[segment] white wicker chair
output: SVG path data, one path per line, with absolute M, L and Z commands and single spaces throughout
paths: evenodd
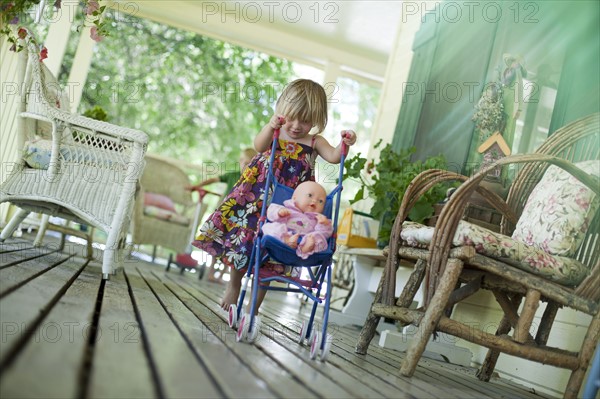
M 193 213 L 195 205 L 191 192 L 184 188 L 191 185 L 187 174 L 179 167 L 163 158 L 147 154 L 146 159 L 146 166 L 140 181 L 141 190 L 136 201 L 133 224 L 133 244 L 138 245 L 144 244 L 165 247 L 180 253 L 188 252 L 192 230 L 195 226 Z M 151 193 L 163 195 L 169 197 L 178 209 L 178 214 L 187 219 L 187 223 L 179 223 L 155 217 L 144 211 L 144 193 Z
M 145 133 L 76 115 L 60 107 L 61 91 L 52 75 L 39 59 L 39 50 L 30 42 L 20 54 L 20 66 L 21 98 L 17 125 L 18 145 L 20 150 L 31 140 L 47 140 L 51 147 L 50 162 L 44 167 L 30 167 L 23 159 L 12 167 L 5 181 L 0 184 L 0 202 L 10 202 L 20 208 L 0 234 L 0 243 L 9 237 L 30 212 L 39 212 L 92 225 L 106 232 L 107 240 L 102 263 L 103 278 L 107 279 L 123 259 L 122 249 L 130 222 L 136 187 L 144 166 L 144 157 L 148 137 Z

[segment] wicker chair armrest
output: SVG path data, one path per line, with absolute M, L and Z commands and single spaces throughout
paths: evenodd
M 141 131 L 93 119 L 80 115 L 70 113 L 54 107 L 48 107 L 47 111 L 52 119 L 71 125 L 72 127 L 85 129 L 123 140 L 125 140 L 140 144 L 144 146 L 148 143 L 148 135 Z

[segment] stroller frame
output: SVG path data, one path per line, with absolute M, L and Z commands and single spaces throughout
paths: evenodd
M 306 259 L 299 258 L 293 249 L 274 237 L 262 235 L 262 227 L 266 220 L 267 207 L 271 203 L 281 203 L 292 196 L 293 189 L 277 182 L 273 174 L 273 165 L 280 132 L 278 129 L 274 133 L 265 186 L 262 208 L 249 265 L 239 297 L 237 306 L 232 304 L 229 309 L 229 325 L 233 328 L 237 325 L 236 341 L 255 342 L 260 328 L 260 319 L 255 313 L 259 289 L 301 293 L 313 301 L 313 306 L 308 324 L 303 321 L 298 342 L 302 345 L 306 339 L 310 345 L 310 356 L 313 360 L 320 350 L 320 360 L 325 361 L 329 353 L 332 339 L 327 334 L 327 330 L 331 293 L 332 263 L 336 245 L 336 238 L 345 157 L 347 153 L 347 145 L 342 141 L 340 165 L 338 184 L 327 196 L 324 214 L 333 221 L 333 234 L 328 240 L 328 248 L 324 251 L 313 254 Z M 260 267 L 268 260 L 274 260 L 287 266 L 296 267 L 305 267 L 311 280 L 300 280 L 279 275 L 260 278 Z M 317 306 L 325 300 L 320 344 L 318 333 L 313 327 Z M 240 318 L 248 285 L 252 278 L 252 289 L 251 310 Z M 273 281 L 286 283 L 288 287 L 272 287 L 264 284 Z M 326 277 L 327 289 L 324 298 L 320 296 Z

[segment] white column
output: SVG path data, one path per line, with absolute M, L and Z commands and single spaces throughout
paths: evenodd
M 334 84 L 336 84 L 338 78 L 340 74 L 340 64 L 327 60 L 324 70 L 323 84 L 324 86 Z
M 48 57 L 44 62 L 54 76 L 58 77 L 62 64 L 68 41 L 73 20 L 71 13 L 72 8 L 66 6 L 63 1 L 63 8 L 55 11 L 52 17 L 48 17 L 49 28 L 47 36 L 44 43 L 48 50 Z M 53 5 L 48 5 L 45 7 L 54 9 Z
M 70 86 L 69 89 L 69 95 L 71 102 L 71 111 L 76 112 L 81 100 L 83 89 L 85 85 L 90 67 L 94 49 L 96 42 L 90 38 L 90 26 L 82 28 L 79 42 L 72 65 L 68 81 Z
M 383 146 L 377 149 L 372 148 L 381 138 L 384 144 L 392 141 L 396 125 L 400 110 L 403 94 L 402 90 L 407 80 L 413 56 L 412 47 L 415 35 L 421 26 L 420 15 L 414 15 L 403 16 L 403 21 L 399 26 L 392 50 L 389 57 L 378 107 L 377 116 L 372 130 L 371 145 L 367 158 L 372 159 L 379 159 L 379 151 Z

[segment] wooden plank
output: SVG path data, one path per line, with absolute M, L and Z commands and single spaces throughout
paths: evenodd
M 235 341 L 235 333 L 224 320 L 223 312 L 215 301 L 216 296 L 208 298 L 200 293 L 195 286 L 179 276 L 167 275 L 170 282 L 165 283 L 178 293 L 181 300 L 200 318 L 211 333 L 220 338 L 230 351 L 236 355 L 239 362 L 245 365 L 252 373 L 265 382 L 278 397 L 294 397 L 303 398 L 320 397 L 311 385 L 307 386 L 292 378 L 288 371 L 272 361 L 267 361 L 263 353 L 256 346 L 240 344 Z M 243 380 L 236 382 L 243 384 Z
M 165 309 L 189 342 L 191 349 L 206 369 L 208 376 L 218 384 L 226 397 L 265 398 L 276 398 L 276 394 L 269 390 L 264 381 L 260 380 L 247 368 L 239 360 L 216 335 L 212 333 L 179 297 L 179 289 L 164 283 L 158 276 L 142 271 L 143 276 L 157 296 Z
M 156 370 L 157 385 L 159 392 L 159 396 L 172 397 L 193 397 L 214 398 L 224 396 L 217 385 L 206 376 L 206 369 L 199 363 L 186 342 L 144 280 L 134 269 L 129 272 L 125 271 L 126 278 L 133 294 L 135 308 L 138 314 L 142 335 L 149 352 L 147 352 L 152 365 Z
M 85 267 L 76 259 L 52 269 L 43 274 L 43 278 L 34 279 L 15 291 L 0 299 L 0 318 L 2 322 L 0 345 L 0 369 L 4 369 L 10 359 L 22 348 L 20 341 L 28 339 L 30 334 L 36 333 L 36 329 L 44 316 L 60 298 L 84 267 Z
M 57 248 L 43 247 L 25 247 L 21 250 L 1 253 L 0 256 L 0 269 L 4 269 L 13 266 L 21 264 L 23 262 L 36 259 L 53 254 L 57 257 L 61 257 L 59 250 Z
M 46 272 L 52 268 L 70 259 L 73 255 L 67 255 L 59 253 L 49 252 L 40 257 L 33 257 L 29 256 L 25 257 L 23 261 L 10 267 L 0 269 L 0 298 L 4 296 L 34 278 Z M 28 252 L 32 251 L 39 252 L 38 250 L 27 250 L 23 252 Z
M 434 385 L 427 384 L 422 382 L 418 379 L 411 380 L 398 374 L 396 369 L 391 371 L 382 367 L 379 360 L 374 357 L 366 357 L 358 355 L 354 353 L 353 346 L 356 341 L 356 336 L 349 337 L 339 334 L 345 329 L 334 326 L 330 326 L 329 330 L 334 334 L 335 338 L 333 342 L 334 347 L 332 351 L 335 355 L 328 361 L 335 363 L 337 356 L 343 359 L 348 363 L 360 369 L 363 374 L 363 381 L 367 379 L 366 376 L 370 379 L 378 379 L 382 381 L 398 388 L 412 396 L 419 397 L 442 397 L 446 392 L 438 388 Z M 278 317 L 273 308 L 271 316 Z M 279 314 L 287 314 L 282 312 Z
M 364 361 L 353 354 L 347 356 L 339 350 L 338 342 L 339 338 L 339 329 L 334 328 L 328 329 L 334 337 L 330 356 L 327 360 L 328 363 L 342 370 L 350 376 L 354 380 L 347 383 L 348 388 L 353 389 L 363 384 L 370 387 L 377 392 L 379 396 L 384 397 L 402 398 L 406 397 L 431 396 L 429 393 L 420 389 L 413 384 L 407 382 L 406 378 L 390 374 L 383 376 L 378 373 L 372 373 L 356 364 Z M 296 338 L 299 332 L 292 330 L 282 331 L 277 334 L 287 335 L 292 339 Z M 283 326 L 288 326 L 292 324 L 284 322 Z M 320 323 L 314 325 L 319 327 Z
M 32 335 L 21 331 L 19 335 L 27 338 L 27 342 L 12 342 L 22 349 L 9 367 L 2 367 L 1 397 L 75 397 L 80 396 L 81 385 L 80 380 L 83 362 L 85 358 L 98 289 L 100 281 L 97 273 L 79 273 L 82 268 L 78 262 L 67 262 L 47 272 L 47 280 L 35 279 L 6 297 L 2 302 L 3 323 L 6 319 L 15 322 L 16 317 L 10 310 L 6 312 L 6 307 L 16 307 L 21 311 L 25 310 L 21 302 L 27 300 L 23 297 L 33 296 L 43 300 L 45 305 L 42 314 L 47 313 L 39 322 Z M 50 279 L 49 273 L 62 274 Z M 50 283 L 54 283 L 52 289 L 47 288 Z M 69 277 L 75 277 L 74 281 L 69 281 Z M 7 313 L 11 314 L 8 318 L 4 317 Z M 55 297 L 50 296 L 56 291 Z
M 146 398 L 159 396 L 157 389 L 153 381 L 149 363 L 144 349 L 140 327 L 138 323 L 127 283 L 123 274 L 119 273 L 105 283 L 98 323 L 100 333 L 93 350 L 92 364 L 86 396 L 93 398 Z
M 10 238 L 5 241 L 0 243 L 0 254 L 11 252 L 19 251 L 27 249 L 34 247 L 33 246 L 32 242 L 27 240 Z
M 291 373 L 304 384 L 319 387 L 319 393 L 326 397 L 368 397 L 381 397 L 381 394 L 364 384 L 357 384 L 356 379 L 344 371 L 325 363 L 309 359 L 309 350 L 296 342 L 296 335 L 288 336 L 277 333 L 282 329 L 266 320 L 255 345 L 284 367 L 288 368 Z M 218 313 L 218 306 L 214 304 Z M 220 312 L 225 318 L 224 312 Z M 199 295 L 204 295 L 200 291 Z M 315 375 L 315 370 L 319 372 Z
M 471 396 L 479 397 L 483 396 L 502 397 L 537 397 L 526 390 L 519 387 L 503 387 L 496 383 L 492 384 L 481 382 L 474 377 L 474 369 L 461 367 L 426 359 L 419 362 L 426 364 L 428 369 L 433 368 L 434 370 L 428 370 L 427 383 L 415 378 L 403 382 L 409 386 L 414 386 L 412 395 L 418 397 L 448 397 L 449 391 L 441 389 L 436 389 L 435 385 L 440 385 L 436 378 L 445 379 L 448 384 L 463 385 L 471 389 Z M 263 311 L 268 310 L 280 316 L 279 324 L 287 326 L 291 320 L 286 315 L 298 314 L 299 306 L 292 305 L 287 301 L 274 303 L 273 299 L 278 297 L 269 293 L 267 301 L 263 305 Z M 397 378 L 396 368 L 401 360 L 401 356 L 397 353 L 395 358 L 391 360 L 392 372 L 379 371 L 373 375 L 363 370 L 362 375 L 367 377 L 363 379 L 370 382 L 379 380 L 381 385 L 381 375 L 388 375 Z M 357 332 L 347 328 L 341 328 L 335 331 L 336 339 L 341 334 L 346 334 L 349 340 L 346 355 L 350 358 L 362 358 L 353 353 L 353 348 L 357 338 Z M 222 287 L 212 284 L 204 284 L 201 288 L 204 293 L 214 301 L 221 296 Z M 375 356 L 382 356 L 382 352 L 390 352 L 376 346 L 374 350 L 370 350 L 368 358 L 376 351 Z M 334 363 L 341 351 L 336 350 L 336 342 L 334 342 L 333 352 L 329 362 Z M 430 393 L 422 390 L 414 392 L 419 383 L 424 387 L 420 389 L 430 389 Z M 451 370 L 439 378 L 437 370 Z M 302 312 L 305 316 L 310 307 L 304 307 Z M 295 337 L 295 331 L 292 331 L 291 339 Z M 401 395 L 387 395 L 387 397 L 395 397 Z M 348 372 L 346 365 L 341 366 Z M 457 394 L 458 398 L 465 395 Z M 451 371 L 459 368 L 453 374 Z M 448 381 L 454 379 L 454 382 Z

